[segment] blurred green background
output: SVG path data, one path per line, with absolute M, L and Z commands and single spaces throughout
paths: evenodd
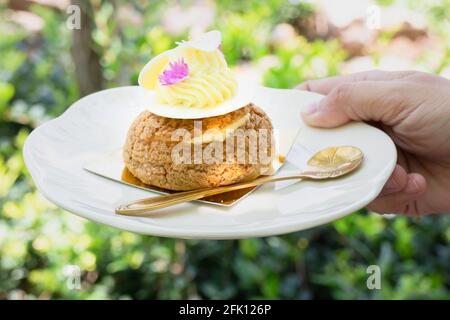
M 402 216 L 380 216 L 363 209 L 337 222 L 309 230 L 276 237 L 230 241 L 178 240 L 136 235 L 81 219 L 52 205 L 37 191 L 24 165 L 22 151 L 24 140 L 36 126 L 59 115 L 81 96 L 103 88 L 135 84 L 139 70 L 151 57 L 174 46 L 174 42 L 201 31 L 216 28 L 223 32 L 223 50 L 229 63 L 236 71 L 272 87 L 290 88 L 303 80 L 376 68 L 389 70 L 406 69 L 422 70 L 450 77 L 450 0 L 402 1 L 398 0 L 362 1 L 229 0 L 217 1 L 122 1 L 86 0 L 78 1 L 86 15 L 82 22 L 88 37 L 75 38 L 66 24 L 68 0 L 0 0 L 0 299 L 117 298 L 269 298 L 310 299 L 314 298 L 359 299 L 450 298 L 450 217 L 446 215 L 416 219 Z M 380 265 L 382 273 L 382 290 L 368 290 L 366 268 L 373 264 Z M 67 271 L 71 265 L 80 266 L 82 287 L 73 290 L 68 284 Z M 79 65 L 82 56 L 87 56 L 90 65 Z

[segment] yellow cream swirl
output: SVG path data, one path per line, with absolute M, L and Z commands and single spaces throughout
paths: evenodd
M 235 94 L 237 83 L 233 73 L 228 67 L 222 52 L 218 49 L 214 51 L 209 52 L 191 48 L 180 48 L 179 58 L 183 58 L 189 67 L 189 73 L 188 77 L 177 83 L 169 85 L 157 84 L 155 89 L 157 98 L 160 103 L 172 105 L 180 105 L 197 108 L 210 107 L 217 105 L 230 98 Z

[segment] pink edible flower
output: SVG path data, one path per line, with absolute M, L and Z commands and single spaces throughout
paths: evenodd
M 162 85 L 171 85 L 177 83 L 181 81 L 187 77 L 189 73 L 189 68 L 187 64 L 185 63 L 183 57 L 179 60 L 174 62 L 170 62 L 169 67 L 169 68 L 164 71 L 160 76 L 159 74 L 159 80 Z

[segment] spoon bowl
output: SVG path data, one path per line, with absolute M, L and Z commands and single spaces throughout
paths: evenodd
M 323 149 L 316 153 L 308 160 L 307 164 L 308 166 L 303 174 L 311 172 L 313 174 L 308 178 L 313 179 L 320 179 L 335 178 L 346 174 L 357 168 L 361 163 L 363 159 L 363 153 L 359 148 L 351 146 L 341 146 L 337 147 L 330 147 Z

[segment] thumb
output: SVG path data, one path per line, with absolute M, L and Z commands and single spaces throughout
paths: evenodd
M 403 84 L 395 81 L 386 82 L 382 81 L 361 81 L 363 82 L 344 83 L 334 88 L 325 98 L 306 107 L 302 115 L 306 123 L 312 126 L 331 128 L 341 125 L 352 120 L 361 121 L 376 121 L 392 126 L 399 122 L 404 116 L 404 110 L 408 104 L 408 96 L 401 94 L 404 89 Z

